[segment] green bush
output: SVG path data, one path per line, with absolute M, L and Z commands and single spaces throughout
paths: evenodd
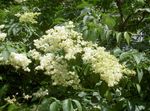
M 0 0 L 0 7 L 0 110 L 3 111 L 150 111 L 150 97 L 149 95 L 150 89 L 149 83 L 150 79 L 150 35 L 149 31 L 150 25 L 150 8 L 148 0 L 76 0 Z

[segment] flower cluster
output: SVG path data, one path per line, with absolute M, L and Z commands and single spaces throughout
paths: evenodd
M 15 16 L 19 17 L 19 22 L 24 23 L 30 23 L 34 24 L 37 23 L 36 18 L 41 14 L 36 12 L 35 13 L 33 12 L 25 12 L 24 14 L 20 14 L 20 13 L 15 14 Z
M 46 31 L 46 35 L 43 35 L 40 39 L 34 40 L 34 45 L 36 46 L 36 50 L 31 51 L 32 52 L 34 53 L 32 58 L 36 58 L 37 61 L 38 59 L 40 64 L 36 67 L 36 70 L 41 70 L 45 71 L 45 74 L 50 75 L 53 81 L 53 85 L 71 86 L 75 89 L 81 87 L 80 82 L 79 76 L 75 70 L 73 70 L 74 65 L 72 63 L 70 66 L 69 62 L 73 60 L 78 62 L 77 57 L 77 55 L 80 55 L 80 60 L 82 60 L 84 65 L 90 64 L 91 66 L 91 70 L 93 74 L 97 74 L 100 76 L 101 80 L 103 80 L 111 87 L 117 84 L 122 77 L 124 72 L 123 69 L 124 69 L 122 65 L 118 62 L 117 58 L 106 51 L 104 47 L 100 47 L 95 43 L 90 42 L 83 40 L 82 35 L 82 34 L 75 31 L 73 29 L 74 26 L 72 22 L 70 22 L 65 26 L 56 26 L 52 29 Z M 36 51 L 37 50 L 43 52 L 40 54 Z
M 75 56 L 76 54 L 81 52 L 82 50 L 80 49 L 82 49 L 80 44 L 78 43 L 81 42 L 82 36 L 82 34 L 78 33 L 71 28 L 72 27 L 74 27 L 72 22 L 69 22 L 68 26 L 69 28 L 64 27 L 66 26 L 55 26 L 54 29 L 49 29 L 51 30 L 46 31 L 47 35 L 45 35 L 41 38 L 39 40 L 35 40 L 34 43 L 34 44 L 36 47 L 36 48 L 41 50 L 45 52 L 51 52 L 55 53 L 59 51 L 64 51 L 65 53 L 65 58 L 69 60 L 71 59 L 75 59 Z
M 5 40 L 5 39 L 7 35 L 7 34 L 2 32 L 1 29 L 5 28 L 4 27 L 4 25 L 0 25 L 0 42 Z
M 106 50 L 102 47 L 86 47 L 84 48 L 83 61 L 86 63 L 91 64 L 92 69 L 94 73 L 100 74 L 101 79 L 108 83 L 108 87 L 109 85 L 110 87 L 115 85 L 118 84 L 118 83 L 122 76 L 122 66 L 120 65 L 118 61 L 114 56 L 110 55 L 110 53 L 105 51 Z
M 27 58 L 28 57 L 24 54 L 21 54 L 13 52 L 11 52 L 9 61 L 11 65 L 15 67 L 16 69 L 21 68 L 25 71 L 29 71 L 31 70 L 27 67 L 31 62 L 31 60 Z
M 23 93 L 23 98 L 27 100 L 30 100 L 28 99 L 32 98 L 32 96 L 27 94 Z
M 33 93 L 33 96 L 38 97 L 36 98 L 43 97 L 49 94 L 47 89 L 45 90 L 44 91 L 41 87 L 37 92 Z
M 59 56 L 55 56 L 55 55 L 51 53 L 47 53 L 47 54 L 41 57 L 40 58 L 40 65 L 35 68 L 38 70 L 45 70 L 45 74 L 50 75 L 53 81 L 53 85 L 60 85 L 64 86 L 68 87 L 66 86 L 71 86 L 75 89 L 79 88 L 80 87 L 79 84 L 80 81 L 78 76 L 75 72 L 71 71 L 70 72 L 67 68 L 69 67 L 67 63 L 64 59 L 64 58 Z
M 14 95 L 13 94 L 13 98 L 8 97 L 3 100 L 7 101 L 7 103 L 12 104 L 16 102 L 17 101 Z
M 40 58 L 41 54 L 37 51 L 34 49 L 32 51 L 31 49 L 28 53 L 31 58 L 35 60 L 38 60 Z

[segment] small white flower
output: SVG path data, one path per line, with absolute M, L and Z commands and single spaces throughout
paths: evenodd
M 1 26 L 0 24 L 0 29 L 2 29 L 6 26 L 2 24 Z
M 31 98 L 33 97 L 29 95 L 26 95 L 24 92 L 23 94 L 23 98 L 27 100 Z
M 21 15 L 22 14 L 18 13 L 14 15 L 17 17 L 20 17 Z
M 7 35 L 6 33 L 1 33 L 0 31 L 0 41 L 4 41 Z

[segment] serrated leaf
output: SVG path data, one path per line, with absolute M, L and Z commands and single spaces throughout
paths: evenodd
M 50 103 L 49 111 L 60 111 L 60 106 L 59 102 L 56 101 L 54 102 L 51 104 Z
M 79 101 L 75 100 L 72 100 L 75 104 L 78 110 L 78 111 L 82 111 L 82 107 Z
M 63 111 L 73 111 L 73 106 L 71 102 L 71 99 L 67 99 L 63 101 L 62 105 Z
M 128 32 L 124 32 L 124 37 L 128 45 L 130 44 L 130 34 L 129 36 Z

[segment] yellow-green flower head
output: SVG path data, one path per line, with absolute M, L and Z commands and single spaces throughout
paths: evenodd
M 36 12 L 35 13 L 33 12 L 26 12 L 23 14 L 16 14 L 14 15 L 19 17 L 19 22 L 24 23 L 30 23 L 34 24 L 37 23 L 36 18 L 41 14 Z

